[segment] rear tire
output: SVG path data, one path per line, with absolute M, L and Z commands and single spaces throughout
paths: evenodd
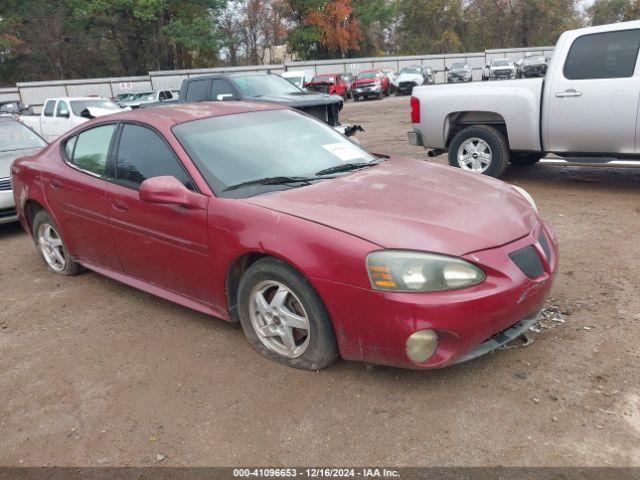
M 238 294 L 238 306 L 241 325 L 250 344 L 259 353 L 265 357 L 290 367 L 308 370 L 320 370 L 334 362 L 339 356 L 337 341 L 329 315 L 321 299 L 308 281 L 297 271 L 283 261 L 273 258 L 266 258 L 258 261 L 251 266 L 241 279 Z
M 353 98 L 354 102 L 358 102 L 360 99 L 360 97 L 356 95 L 354 95 Z
M 72 259 L 65 245 L 57 225 L 51 216 L 45 210 L 40 210 L 34 217 L 32 225 L 32 230 L 37 249 L 42 259 L 50 270 L 57 274 L 70 276 L 79 274 L 85 269 Z
M 511 152 L 510 157 L 510 162 L 512 165 L 521 167 L 524 166 L 529 166 L 539 162 L 544 155 L 540 153 L 517 153 Z
M 509 150 L 505 136 L 496 128 L 486 125 L 473 125 L 465 128 L 456 134 L 450 144 L 448 153 L 450 165 L 456 167 L 497 178 L 501 177 L 509 164 Z

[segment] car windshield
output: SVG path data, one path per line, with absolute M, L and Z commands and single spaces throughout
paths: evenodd
M 279 110 L 258 111 L 208 118 L 181 124 L 174 127 L 173 132 L 197 166 L 217 196 L 251 196 L 275 187 L 262 185 L 224 192 L 229 187 L 259 179 L 274 177 L 309 177 L 324 169 L 349 163 L 367 163 L 377 160 L 374 156 L 325 124 L 294 111 Z M 280 189 L 290 187 L 277 186 Z
M 81 116 L 82 112 L 88 107 L 95 108 L 118 111 L 120 108 L 117 104 L 111 101 L 103 99 L 97 99 L 93 100 L 74 100 L 70 102 L 72 111 L 77 116 Z
M 245 75 L 232 77 L 234 82 L 243 95 L 251 98 L 255 98 L 272 95 L 293 94 L 300 93 L 301 90 L 288 81 L 277 75 L 263 74 L 258 74 L 254 75 Z
M 6 122 L 0 122 L 0 151 L 5 152 L 26 149 L 46 147 L 46 142 L 33 131 L 21 123 L 12 121 Z
M 400 74 L 420 74 L 422 73 L 422 69 L 419 67 L 404 67 L 400 72 Z
M 451 68 L 453 70 L 467 70 L 469 69 L 469 65 L 464 63 L 454 63 Z
M 361 73 L 355 78 L 360 79 L 373 79 L 378 77 L 379 73 L 377 72 L 365 72 Z
M 545 57 L 541 56 L 534 56 L 532 57 L 528 57 L 524 59 L 524 63 L 527 64 L 544 63 L 545 61 Z
M 342 78 L 346 80 L 351 80 L 352 76 L 351 74 L 341 74 L 341 78 Z
M 325 82 L 334 83 L 335 79 L 332 75 L 321 75 L 317 76 L 313 76 L 312 82 Z
M 493 62 L 493 66 L 510 66 L 511 62 L 510 61 L 505 59 L 506 60 L 494 60 Z

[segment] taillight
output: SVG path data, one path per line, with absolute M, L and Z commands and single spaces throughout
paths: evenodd
M 420 123 L 421 119 L 420 118 L 420 102 L 418 98 L 414 96 L 412 96 L 410 100 L 411 114 L 411 122 L 414 124 Z

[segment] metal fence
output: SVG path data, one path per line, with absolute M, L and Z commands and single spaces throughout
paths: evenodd
M 20 100 L 26 105 L 31 105 L 38 113 L 47 98 L 96 95 L 109 98 L 121 93 L 155 90 L 179 90 L 182 81 L 187 78 L 222 72 L 250 72 L 269 71 L 280 73 L 290 70 L 301 70 L 310 76 L 323 73 L 357 73 L 365 69 L 388 68 L 396 72 L 406 66 L 418 64 L 433 69 L 436 83 L 446 82 L 446 68 L 457 62 L 467 62 L 472 70 L 473 80 L 481 80 L 482 72 L 485 65 L 495 58 L 506 58 L 517 60 L 526 55 L 544 55 L 550 57 L 553 52 L 553 47 L 538 47 L 531 48 L 497 49 L 474 53 L 358 58 L 289 62 L 284 64 L 164 71 L 153 71 L 145 76 L 91 79 L 32 82 L 17 83 L 16 87 L 0 89 L 0 101 L 11 100 Z

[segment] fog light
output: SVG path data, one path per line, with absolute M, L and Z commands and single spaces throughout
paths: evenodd
M 407 339 L 406 346 L 406 351 L 409 358 L 416 363 L 422 363 L 432 356 L 436 349 L 438 344 L 438 337 L 436 332 L 432 330 L 422 330 L 414 333 Z

